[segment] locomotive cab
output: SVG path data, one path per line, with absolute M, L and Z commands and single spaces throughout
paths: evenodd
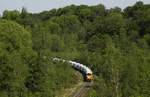
M 93 80 L 93 74 L 88 73 L 87 75 L 86 73 L 86 81 L 90 81 L 89 82 Z

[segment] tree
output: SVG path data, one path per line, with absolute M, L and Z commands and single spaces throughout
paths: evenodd
M 24 84 L 26 77 L 28 73 L 28 65 L 31 64 L 32 64 L 32 60 L 28 60 L 34 55 L 34 52 L 32 50 L 32 45 L 31 36 L 29 32 L 28 32 L 22 27 L 19 24 L 12 22 L 4 20 L 0 20 L 0 58 L 0 77 L 1 75 L 0 84 L 0 90 L 4 91 L 7 93 L 8 97 L 11 97 L 22 96 L 26 94 L 26 88 Z
M 4 19 L 17 21 L 20 17 L 20 12 L 16 10 L 12 11 L 5 10 L 3 13 L 2 19 L 3 18 Z
M 104 74 L 104 78 L 106 78 L 106 80 L 109 80 L 111 84 L 109 84 L 113 87 L 111 88 L 116 92 L 112 92 L 112 97 L 119 97 L 120 95 L 120 81 L 119 83 L 120 77 L 120 73 L 122 65 L 121 62 L 121 57 L 120 57 L 121 55 L 119 49 L 115 48 L 115 46 L 112 41 L 109 37 L 106 37 L 107 43 L 106 41 L 107 45 L 106 43 L 106 48 L 104 49 L 104 53 L 103 57 L 104 59 L 104 63 L 102 65 L 102 70 L 104 71 L 102 71 Z
M 78 10 L 76 14 L 79 16 L 81 22 L 83 22 L 83 21 L 88 19 L 91 20 L 92 18 L 92 11 L 89 7 L 85 5 L 82 5 L 78 7 Z
M 27 16 L 28 14 L 27 9 L 24 7 L 23 6 L 21 13 L 21 17 L 23 18 Z
M 91 7 L 93 14 L 92 15 L 93 19 L 99 16 L 105 16 L 106 12 L 105 6 L 101 4 L 94 6 Z
M 106 25 L 105 32 L 111 35 L 115 35 L 115 34 L 119 35 L 121 33 L 125 33 L 125 29 L 126 31 L 125 26 L 126 28 L 125 20 L 123 18 L 122 14 L 114 13 L 112 13 L 108 15 L 108 19 L 107 17 L 105 21 L 106 23 L 105 27 Z

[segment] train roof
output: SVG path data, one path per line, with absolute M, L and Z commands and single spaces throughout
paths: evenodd
M 71 63 L 75 65 L 81 66 L 80 67 L 85 69 L 85 73 L 88 74 L 88 73 L 92 74 L 92 73 L 91 69 L 84 65 L 73 61 L 68 61 Z
M 84 69 L 84 72 L 87 74 L 92 74 L 92 73 L 91 69 L 84 65 L 74 61 L 72 61 L 71 60 L 67 62 L 71 63 L 71 65 L 78 66 Z M 53 58 L 54 61 L 61 61 L 65 62 L 66 60 L 58 58 Z
M 90 68 L 86 67 L 85 66 L 86 72 L 86 74 L 89 74 L 87 73 L 92 74 L 92 72 Z

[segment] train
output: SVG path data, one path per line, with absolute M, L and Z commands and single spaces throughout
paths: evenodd
M 91 69 L 84 65 L 74 61 L 69 61 L 59 58 L 53 58 L 53 61 L 59 61 L 66 62 L 70 64 L 71 64 L 72 67 L 80 71 L 81 71 L 84 76 L 84 80 L 88 82 L 89 82 L 93 81 L 94 77 L 93 78 L 93 73 Z

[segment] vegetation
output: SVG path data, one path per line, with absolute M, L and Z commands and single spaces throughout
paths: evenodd
M 15 10 L 13 11 L 4 11 L 3 15 L 0 19 L 0 97 L 53 97 L 57 95 L 59 91 L 65 88 L 69 88 L 73 84 L 79 83 L 75 74 L 67 63 L 56 63 L 51 61 L 51 57 L 61 57 L 65 59 L 75 60 L 89 66 L 93 70 L 95 77 L 94 85 L 88 95 L 88 97 L 150 97 L 150 4 L 146 5 L 141 2 L 137 2 L 134 6 L 130 6 L 122 10 L 118 7 L 110 9 L 106 9 L 105 6 L 100 4 L 95 6 L 82 5 L 78 6 L 73 5 L 58 9 L 54 9 L 35 14 L 28 13 L 25 7 L 21 12 Z

